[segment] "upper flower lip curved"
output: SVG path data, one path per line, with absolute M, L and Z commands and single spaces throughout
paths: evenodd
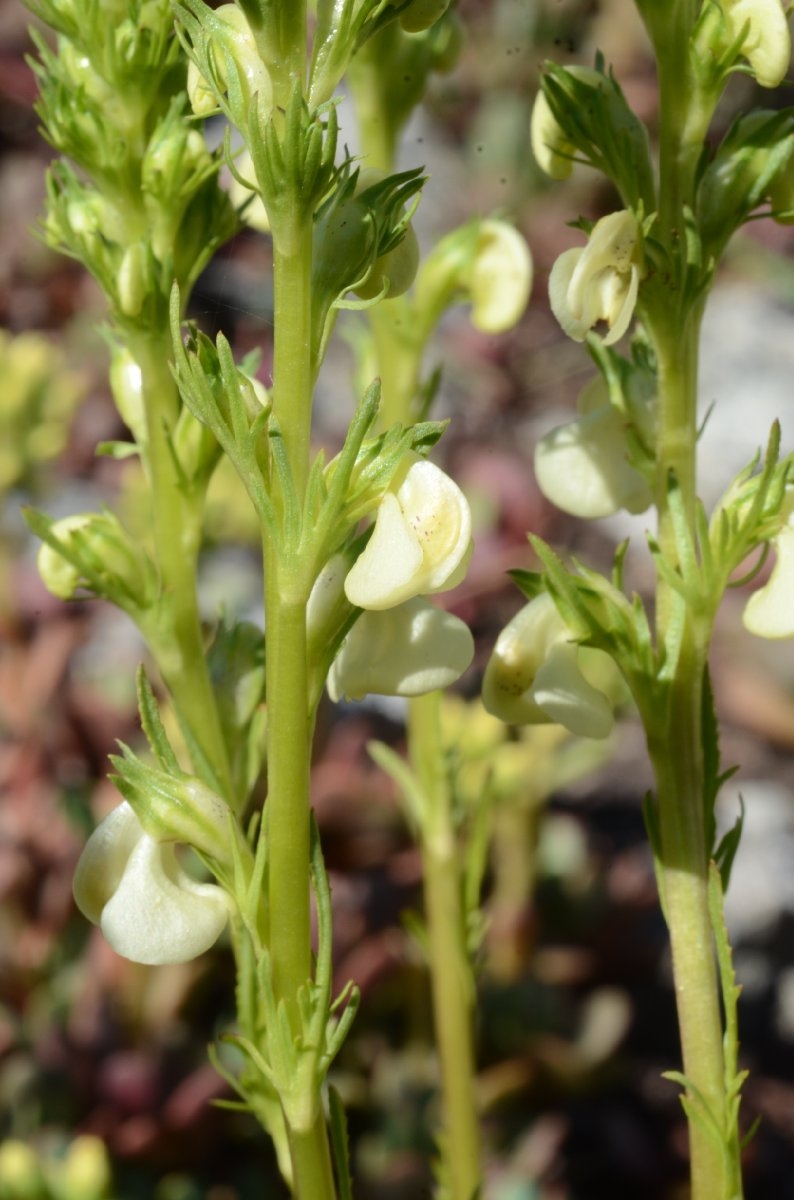
M 407 468 L 399 476 L 395 486 L 384 495 L 378 510 L 372 536 L 345 579 L 345 592 L 350 603 L 365 609 L 377 610 L 390 608 L 416 596 L 451 589 L 460 581 L 467 565 L 471 544 L 471 517 L 468 503 L 458 486 L 439 468 L 416 455 L 410 455 Z
M 485 219 L 480 223 L 476 251 L 467 282 L 472 304 L 470 319 L 475 328 L 485 333 L 502 333 L 514 327 L 525 310 L 531 290 L 533 277 L 533 264 L 530 250 L 525 238 L 514 228 L 503 220 Z
M 731 39 L 735 41 L 744 33 L 744 38 L 739 51 L 747 60 L 759 84 L 764 87 L 775 88 L 784 80 L 791 57 L 791 39 L 785 11 L 779 0 L 722 0 L 722 6 Z
M 624 210 L 606 216 L 596 223 L 584 248 L 573 248 L 560 255 L 554 264 L 549 279 L 549 299 L 555 316 L 566 333 L 575 340 L 582 342 L 601 320 L 609 327 L 603 339 L 604 346 L 619 340 L 628 328 L 637 300 L 640 277 L 640 258 L 641 242 L 638 222 L 631 212 Z
M 142 964 L 159 965 L 189 961 L 213 946 L 229 919 L 231 903 L 224 890 L 213 884 L 203 884 L 189 877 L 178 862 L 173 843 L 160 843 L 146 834 L 129 802 L 124 801 L 101 822 L 89 839 L 78 862 L 73 885 L 74 896 L 79 909 L 92 922 L 99 925 L 108 943 L 122 956 Z

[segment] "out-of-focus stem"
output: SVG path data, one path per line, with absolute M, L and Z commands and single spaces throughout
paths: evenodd
M 421 839 L 426 917 L 435 1029 L 441 1070 L 444 1132 L 442 1153 L 450 1200 L 472 1200 L 481 1181 L 473 1040 L 474 982 L 467 950 L 461 876 L 441 739 L 440 716 L 441 692 L 434 692 L 411 700 L 409 712 L 409 736 L 411 756 L 423 796 L 425 814 Z
M 172 427 L 178 410 L 178 397 L 171 369 L 171 350 L 169 338 L 142 333 L 129 338 L 129 349 L 140 368 L 148 434 L 146 456 L 152 499 L 155 550 L 163 594 L 167 598 L 169 620 L 162 626 L 147 630 L 153 652 L 178 713 L 205 754 L 230 803 L 235 802 L 231 769 L 207 665 L 197 597 L 197 562 L 201 539 L 202 507 L 185 495 L 168 442 L 167 427 Z

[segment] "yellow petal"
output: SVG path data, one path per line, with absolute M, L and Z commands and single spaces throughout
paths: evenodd
M 764 87 L 775 88 L 782 82 L 788 69 L 791 57 L 791 39 L 785 11 L 779 0 L 724 0 L 724 11 L 731 39 L 736 39 L 746 30 L 741 52 L 748 61 L 759 84 Z
M 173 844 L 161 845 L 144 834 L 131 853 L 119 885 L 102 911 L 100 926 L 107 941 L 119 954 L 135 962 L 152 965 L 186 962 L 203 953 L 214 944 L 229 919 L 229 902 L 224 892 L 215 885 L 198 883 L 187 875 L 177 861 Z
M 423 554 L 418 538 L 406 520 L 395 493 L 386 493 L 379 507 L 372 535 L 364 550 L 348 573 L 345 583 L 345 593 L 351 603 L 362 608 L 380 609 L 390 607 L 407 598 L 414 589 L 414 582 L 422 566 Z
M 487 333 L 499 333 L 507 331 L 517 323 L 526 307 L 531 289 L 533 276 L 532 258 L 526 240 L 514 227 L 503 221 L 488 219 L 481 222 L 476 252 L 469 281 L 469 288 L 472 300 L 471 320 L 475 328 Z
M 787 525 L 774 541 L 778 560 L 766 585 L 753 594 L 746 605 L 743 615 L 743 622 L 748 631 L 758 636 L 770 639 L 781 639 L 794 636 L 794 527 Z
M 381 612 L 363 612 L 340 649 L 329 674 L 328 691 L 334 702 L 342 698 L 361 699 L 368 694 L 415 696 L 446 687 L 455 682 L 471 663 L 474 652 L 473 638 L 465 623 L 420 598 L 414 598 L 394 608 Z

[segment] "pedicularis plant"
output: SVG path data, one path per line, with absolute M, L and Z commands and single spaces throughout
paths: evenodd
M 172 746 L 147 677 L 139 676 L 139 707 L 152 758 L 144 763 L 126 746 L 113 763 L 123 800 L 90 837 L 75 877 L 76 903 L 119 953 L 148 965 L 184 961 L 204 952 L 228 926 L 236 959 L 239 1072 L 220 1069 L 272 1137 L 283 1177 L 295 1195 L 311 1200 L 350 1195 L 342 1115 L 331 1094 L 332 1154 L 323 1095 L 326 1074 L 356 1011 L 355 987 L 331 995 L 331 897 L 308 799 L 314 717 L 326 683 L 332 696 L 421 695 L 455 681 L 471 663 L 474 642 L 466 625 L 425 598 L 456 586 L 472 551 L 470 509 L 458 486 L 427 458 L 444 425 L 420 419 L 402 402 L 380 417 L 380 383 L 368 379 L 339 455 L 329 461 L 310 447 L 314 387 L 341 308 L 372 309 L 416 284 L 411 310 L 415 362 L 447 305 L 467 296 L 479 321 L 503 304 L 500 275 L 515 234 L 500 222 L 477 222 L 442 242 L 421 269 L 411 219 L 423 181 L 421 168 L 395 174 L 349 157 L 338 142 L 335 93 L 350 67 L 387 76 L 415 64 L 418 89 L 402 96 L 395 131 L 421 97 L 429 73 L 450 63 L 458 30 L 444 3 L 421 0 L 250 0 L 213 9 L 200 0 L 40 0 L 33 11 L 56 32 L 55 46 L 38 36 L 41 115 L 47 135 L 62 155 L 48 175 L 47 240 L 82 261 L 107 294 L 112 392 L 133 441 L 104 447 L 106 454 L 138 456 L 149 487 L 151 539 L 137 542 L 110 510 L 55 521 L 31 512 L 30 524 L 43 540 L 39 566 L 47 587 L 65 599 L 86 591 L 111 600 L 128 613 L 144 635 L 179 723 L 182 745 Z M 272 388 L 256 380 L 256 357 L 237 364 L 223 335 L 213 341 L 182 320 L 192 286 L 216 248 L 233 235 L 248 215 L 272 235 L 275 303 Z M 224 453 L 237 470 L 262 527 L 265 632 L 245 623 L 220 623 L 207 639 L 199 617 L 196 577 L 208 483 Z M 201 132 L 204 117 L 222 113 L 228 132 L 225 146 L 212 155 Z M 524 306 L 530 283 L 529 252 L 521 248 L 511 320 Z M 175 848 L 190 846 L 207 869 L 204 882 L 187 873 Z M 241 204 L 236 208 L 217 178 L 225 162 Z M 255 787 L 266 763 L 267 799 L 261 810 Z M 318 920 L 317 946 L 311 943 L 312 892 Z
M 273 1139 L 286 1185 L 302 1200 L 351 1196 L 342 1110 L 325 1078 L 356 1011 L 355 986 L 331 995 L 331 899 L 310 808 L 309 773 L 314 718 L 326 683 L 333 699 L 379 693 L 409 697 L 409 765 L 382 746 L 372 752 L 400 783 L 425 864 L 427 931 L 444 1093 L 441 1189 L 452 1200 L 472 1200 L 482 1186 L 474 1091 L 472 955 L 481 931 L 477 907 L 488 831 L 460 813 L 441 740 L 440 693 L 469 667 L 474 647 L 467 626 L 426 599 L 459 583 L 471 552 L 471 515 L 461 490 L 428 457 L 444 426 L 427 419 L 438 379 L 422 371 L 429 338 L 448 305 L 466 298 L 476 326 L 497 333 L 518 320 L 528 295 L 532 264 L 522 238 L 500 219 L 476 220 L 444 237 L 421 263 L 411 220 L 424 182 L 420 168 L 394 173 L 395 145 L 431 74 L 452 64 L 461 32 L 445 0 L 248 0 L 213 8 L 198 0 L 30 0 L 35 13 L 56 32 L 55 44 L 38 37 L 41 121 L 61 157 L 49 171 L 46 239 L 84 263 L 107 294 L 112 393 L 133 440 L 103 450 L 138 457 L 149 488 L 151 538 L 135 541 L 111 510 L 53 521 L 31 512 L 44 582 L 63 599 L 88 592 L 115 602 L 141 629 L 180 727 L 180 746 L 172 745 L 147 676 L 139 674 L 139 712 L 152 754 L 145 762 L 125 746 L 113 762 L 123 802 L 92 834 L 76 872 L 76 902 L 121 955 L 154 965 L 198 956 L 228 927 L 236 961 L 238 1071 L 218 1066 Z M 683 1102 L 691 1126 L 692 1200 L 734 1200 L 741 1195 L 737 997 L 721 906 L 741 823 L 716 843 L 714 805 L 722 773 L 708 672 L 710 634 L 720 600 L 747 556 L 772 544 L 779 557 L 770 581 L 749 600 L 745 623 L 762 637 L 792 636 L 790 460 L 779 460 L 777 430 L 709 516 L 696 496 L 697 360 L 700 321 L 717 263 L 733 231 L 764 205 L 777 220 L 794 219 L 794 114 L 784 109 L 740 115 L 719 144 L 707 144 L 709 125 L 730 74 L 739 70 L 774 88 L 789 66 L 788 30 L 780 0 L 637 0 L 657 55 L 660 90 L 659 164 L 652 164 L 647 132 L 606 67 L 546 67 L 531 126 L 535 158 L 554 179 L 583 161 L 611 179 L 624 207 L 596 222 L 580 221 L 587 244 L 562 254 L 550 276 L 551 307 L 567 334 L 587 344 L 598 373 L 581 397 L 579 418 L 541 441 L 534 466 L 542 489 L 562 508 L 586 518 L 657 507 L 658 527 L 650 542 L 658 579 L 653 611 L 623 590 L 624 545 L 609 578 L 563 561 L 533 538 L 542 571 L 514 573 L 529 602 L 499 637 L 482 685 L 485 707 L 512 724 L 556 723 L 587 739 L 609 734 L 621 675 L 641 712 L 657 784 L 645 810 L 672 947 L 683 1054 Z M 223 335 L 213 341 L 183 319 L 192 286 L 210 257 L 247 219 L 272 236 L 275 308 L 272 387 L 256 379 L 256 355 L 237 363 Z M 262 528 L 265 631 L 238 621 L 202 629 L 195 585 L 207 487 L 223 455 L 235 466 Z M 340 452 L 329 461 L 311 450 L 312 395 L 337 318 L 342 309 L 360 309 L 357 343 L 361 396 Z M 363 153 L 353 160 L 337 139 L 337 90 L 345 78 L 357 112 Z M 211 154 L 201 132 L 204 117 L 225 117 L 226 144 Z M 202 882 L 186 872 L 175 848 L 189 845 L 206 868 Z M 613 348 L 638 318 L 628 354 Z M 235 179 L 229 193 L 218 182 L 224 163 Z M 312 893 L 319 932 L 311 944 Z M 266 768 L 265 807 L 256 787 Z
M 657 532 L 649 538 L 657 579 L 653 610 L 623 589 L 626 544 L 619 548 L 609 579 L 574 563 L 569 568 L 539 539 L 532 539 L 543 570 L 516 576 L 530 602 L 501 634 L 485 675 L 483 698 L 490 710 L 511 721 L 555 720 L 584 735 L 604 736 L 613 721 L 608 698 L 594 682 L 583 647 L 620 669 L 639 710 L 657 785 L 644 808 L 671 945 L 684 1070 L 669 1073 L 680 1085 L 690 1127 L 692 1200 L 735 1200 L 742 1195 L 737 999 L 722 903 L 741 832 L 741 818 L 721 840 L 716 838 L 715 799 L 727 773 L 721 769 L 707 658 L 714 620 L 727 587 L 753 577 L 771 544 L 779 556 L 771 577 L 746 606 L 744 622 L 755 635 L 778 638 L 794 634 L 790 565 L 792 461 L 779 458 L 779 429 L 773 427 L 766 450 L 733 480 L 710 515 L 698 498 L 696 455 L 698 435 L 697 376 L 700 325 L 714 273 L 731 234 L 761 209 L 781 222 L 794 219 L 794 115 L 789 108 L 740 114 L 722 139 L 708 140 L 712 118 L 731 74 L 742 71 L 769 89 L 781 84 L 791 59 L 786 15 L 779 0 L 636 0 L 656 54 L 660 96 L 658 165 L 651 162 L 648 133 L 602 60 L 591 67 L 547 65 L 532 117 L 532 143 L 537 162 L 553 179 L 565 178 L 580 161 L 608 176 L 624 207 L 596 222 L 580 221 L 586 244 L 560 255 L 549 278 L 550 307 L 568 336 L 587 345 L 598 373 L 581 394 L 579 419 L 550 433 L 537 447 L 535 469 L 541 488 L 560 508 L 585 518 L 656 507 Z M 637 318 L 637 326 L 626 356 L 613 349 Z M 738 580 L 739 568 L 755 550 L 761 558 Z

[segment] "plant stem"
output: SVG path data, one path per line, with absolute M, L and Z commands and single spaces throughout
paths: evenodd
M 291 528 L 286 497 L 276 470 L 272 471 L 273 495 L 282 516 L 282 532 L 277 545 L 265 538 L 266 690 L 268 710 L 267 754 L 268 790 L 264 828 L 269 841 L 267 893 L 270 961 L 276 1001 L 284 1004 L 295 1038 L 301 1035 L 298 995 L 312 977 L 310 885 L 310 769 L 312 736 L 306 630 L 306 608 L 310 586 L 296 552 L 299 530 Z M 301 511 L 309 469 L 312 396 L 313 385 L 310 352 L 312 220 L 295 218 L 274 231 L 275 328 L 273 410 L 286 446 L 291 488 Z M 335 1194 L 326 1127 L 321 1102 L 317 1096 L 317 1117 L 310 1131 L 289 1129 L 295 1196 L 303 1200 L 333 1200 Z
M 294 1195 L 301 1200 L 337 1200 L 325 1122 L 321 1111 L 317 1120 L 309 1132 L 302 1134 L 289 1129 L 289 1140 L 294 1178 Z
M 725 1116 L 723 1040 L 713 936 L 708 904 L 708 849 L 704 839 L 703 766 L 700 733 L 701 684 L 705 654 L 688 636 L 681 651 L 681 665 L 671 686 L 669 734 L 657 746 L 648 741 L 657 781 L 665 914 L 670 932 L 675 988 L 684 1073 L 692 1086 L 691 1102 L 697 1107 L 694 1088 L 723 1129 Z M 729 1200 L 722 1148 L 700 1122 L 690 1119 L 691 1200 Z
M 407 425 L 417 418 L 414 409 L 417 395 L 424 340 L 417 339 L 410 306 L 401 296 L 392 300 L 384 300 L 368 313 L 375 348 L 376 368 L 381 380 L 380 426 L 385 432 L 397 424 Z
M 661 579 L 656 590 L 656 637 L 665 661 L 649 713 L 644 713 L 650 754 L 656 776 L 663 904 L 670 934 L 684 1074 L 687 1082 L 691 1169 L 691 1200 L 732 1200 L 726 1152 L 732 1134 L 727 1129 L 723 1035 L 713 929 L 708 903 L 708 869 L 712 847 L 707 842 L 703 724 L 703 681 L 711 632 L 708 596 L 683 598 Z M 646 322 L 657 356 L 658 388 L 656 501 L 659 515 L 658 540 L 665 559 L 673 567 L 682 566 L 669 504 L 671 475 L 675 480 L 692 546 L 696 545 L 697 365 L 704 296 L 691 294 L 693 271 L 699 265 L 686 233 L 688 212 L 694 211 L 696 170 L 715 97 L 700 92 L 692 67 L 690 40 L 697 15 L 694 0 L 677 0 L 663 16 L 653 5 L 642 5 L 656 47 L 660 94 L 660 161 L 658 238 L 667 251 L 666 265 L 648 280 Z
M 272 399 L 274 415 L 278 421 L 285 442 L 296 495 L 302 501 L 309 469 L 313 379 L 311 359 L 311 293 L 312 231 L 311 220 L 296 220 L 283 223 L 274 234 L 274 351 Z
M 661 580 L 657 588 L 657 638 L 673 659 L 667 693 L 647 721 L 649 749 L 656 776 L 665 916 L 670 930 L 673 968 L 684 1072 L 690 1084 L 689 1103 L 697 1112 L 700 1097 L 723 1130 L 725 1119 L 724 1068 L 720 1004 L 713 935 L 708 902 L 708 867 L 711 847 L 706 844 L 702 734 L 702 691 L 711 622 L 689 608 Z M 676 563 L 676 546 L 667 499 L 668 473 L 674 470 L 692 532 L 695 500 L 696 394 L 699 313 L 693 312 L 678 339 L 656 333 L 659 386 L 658 475 L 659 541 L 668 562 Z M 703 1123 L 690 1117 L 691 1200 L 728 1200 L 723 1149 Z
M 391 79 L 384 80 L 384 63 L 394 59 L 399 47 L 398 23 L 394 22 L 380 31 L 353 59 L 348 72 L 348 83 L 353 97 L 365 167 L 388 173 L 394 170 L 396 151 L 396 137 L 400 127 L 389 104 Z
M 268 796 L 267 803 L 267 835 L 269 839 L 268 883 L 270 947 L 275 994 L 285 1002 L 294 1028 L 297 1033 L 297 993 L 311 975 L 309 767 L 311 752 L 306 635 L 307 589 L 300 584 L 298 564 L 293 561 L 295 539 L 285 529 L 277 545 L 266 537 L 262 548 L 265 565 L 266 663 Z M 302 504 L 309 464 L 312 393 L 309 332 L 310 318 L 311 226 L 308 222 L 274 237 L 275 322 L 273 411 L 286 445 L 291 481 L 298 504 Z M 284 513 L 286 501 L 273 470 L 273 497 Z
M 412 760 L 420 783 L 425 805 L 421 844 L 435 1031 L 439 1050 L 442 1084 L 444 1132 L 442 1151 L 451 1200 L 472 1200 L 480 1184 L 479 1135 L 474 1084 L 475 1074 L 473 1039 L 474 984 L 466 944 L 461 878 L 441 740 L 440 717 L 441 692 L 434 692 L 412 699 L 409 708 L 409 738 Z
M 196 577 L 201 538 L 202 502 L 188 495 L 168 444 L 168 431 L 175 423 L 179 405 L 177 389 L 170 370 L 171 350 L 169 337 L 142 334 L 129 337 L 129 349 L 140 368 L 148 434 L 145 456 L 151 489 L 155 548 L 167 618 L 146 629 L 153 653 L 180 717 L 205 753 L 230 803 L 236 802 L 231 770 L 207 663 L 198 605 Z
M 409 699 L 407 729 L 409 752 L 427 806 L 419 835 L 422 858 L 430 976 L 435 1033 L 440 1062 L 444 1137 L 441 1148 L 449 1200 L 472 1200 L 481 1184 L 480 1141 L 475 1090 L 476 1070 L 473 1031 L 475 987 L 467 948 L 461 874 L 442 745 L 440 715 L 442 693 L 438 691 Z M 418 417 L 415 409 L 423 354 L 431 329 L 420 327 L 409 299 L 400 297 L 380 303 L 367 313 L 374 346 L 375 368 L 381 379 L 380 429 L 387 431 L 397 424 L 408 425 Z M 398 47 L 396 24 L 380 33 L 378 46 L 358 56 L 349 77 L 357 115 L 365 165 L 387 173 L 394 170 L 398 124 L 389 106 L 390 98 L 383 85 L 382 64 Z

